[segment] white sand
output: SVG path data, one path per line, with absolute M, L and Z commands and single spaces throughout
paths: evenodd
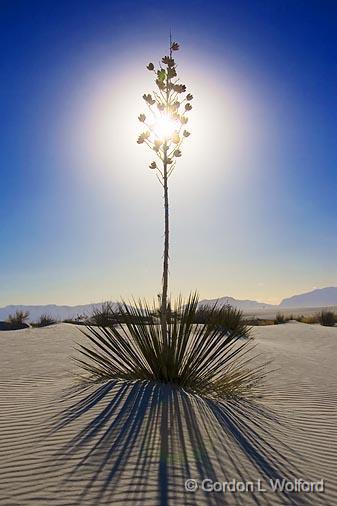
M 236 504 L 302 504 L 301 499 L 310 504 L 337 504 L 337 329 L 297 323 L 254 328 L 257 350 L 266 359 L 272 358 L 275 371 L 268 378 L 266 388 L 267 395 L 262 404 L 268 411 L 263 413 L 258 406 L 228 404 L 220 413 L 210 404 L 174 390 L 117 385 L 105 391 L 99 386 L 61 402 L 65 390 L 75 384 L 71 373 L 76 369 L 70 359 L 75 341 L 84 341 L 76 326 L 59 324 L 52 327 L 0 333 L 0 504 L 8 506 L 30 505 L 123 504 L 163 505 Z M 267 493 L 225 493 L 184 492 L 184 483 L 187 478 L 225 481 L 262 479 L 262 485 L 267 484 Z M 280 495 L 272 494 L 268 487 L 269 476 L 286 476 L 291 479 L 326 480 L 324 494 Z M 73 410 L 74 421 L 55 430 L 57 421 L 66 421 L 59 413 L 81 399 L 82 403 Z M 84 402 L 84 395 L 92 396 Z

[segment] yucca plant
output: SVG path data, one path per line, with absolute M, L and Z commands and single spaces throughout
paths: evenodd
M 126 315 L 125 324 L 118 324 L 112 327 L 89 327 L 83 332 L 95 347 L 80 345 L 79 350 L 82 356 L 75 359 L 80 366 L 90 374 L 91 380 L 106 381 L 111 379 L 152 381 L 172 384 L 194 393 L 206 396 L 220 398 L 250 396 L 255 394 L 255 389 L 263 375 L 263 366 L 250 367 L 251 356 L 246 356 L 246 352 L 252 347 L 250 339 L 242 339 L 242 322 L 240 321 L 230 329 L 213 325 L 212 317 L 216 314 L 216 308 L 210 309 L 210 319 L 207 323 L 195 324 L 198 301 L 197 294 L 192 294 L 185 305 L 180 297 L 173 307 L 172 314 L 168 315 L 170 323 L 167 327 L 167 332 L 164 336 L 162 326 L 151 323 L 147 325 L 139 325 L 136 321 L 145 316 L 150 317 L 154 310 L 144 302 L 135 303 L 131 306 L 120 304 L 119 313 Z
M 138 136 L 137 144 L 146 144 L 156 156 L 156 161 L 152 161 L 149 167 L 155 172 L 158 179 L 163 188 L 164 206 L 164 242 L 163 265 L 161 304 L 160 314 L 163 337 L 166 340 L 167 328 L 168 300 L 168 284 L 169 242 L 169 209 L 168 180 L 175 167 L 177 159 L 181 157 L 182 153 L 181 148 L 184 140 L 191 135 L 185 127 L 188 121 L 188 114 L 192 108 L 191 101 L 193 97 L 190 93 L 186 93 L 186 85 L 181 83 L 177 73 L 177 65 L 172 53 L 178 51 L 180 46 L 177 42 L 173 42 L 170 35 L 169 55 L 163 57 L 157 68 L 152 62 L 147 65 L 147 69 L 154 73 L 156 88 L 152 93 L 144 94 L 143 98 L 148 108 L 148 113 L 139 115 L 138 119 L 147 128 Z
M 181 154 L 182 143 L 191 133 L 185 129 L 193 97 L 190 93 L 186 94 L 186 86 L 181 83 L 177 75 L 177 66 L 172 54 L 179 49 L 179 44 L 170 40 L 169 55 L 162 58 L 158 68 L 149 62 L 147 69 L 154 73 L 157 90 L 143 96 L 148 108 L 147 115 L 141 113 L 138 119 L 146 128 L 138 138 L 138 144 L 146 144 L 157 157 L 157 161 L 152 161 L 150 167 L 156 174 L 163 188 L 164 204 L 164 243 L 162 291 L 159 295 L 159 308 L 140 301 L 129 306 L 124 303 L 118 305 L 118 319 L 110 311 L 98 313 L 84 333 L 94 346 L 79 345 L 82 356 L 75 360 L 90 374 L 91 380 L 98 381 L 120 380 L 156 382 L 175 385 L 195 394 L 219 398 L 247 396 L 254 394 L 256 386 L 263 375 L 263 366 L 250 367 L 251 356 L 245 356 L 250 347 L 249 336 L 249 330 L 240 311 L 229 308 L 219 308 L 215 306 L 207 310 L 207 318 L 202 319 L 206 312 L 198 309 L 198 298 L 196 294 L 191 294 L 185 305 L 180 297 L 173 305 L 168 298 L 169 222 L 168 180 Z M 156 324 L 155 315 L 159 315 L 160 323 Z

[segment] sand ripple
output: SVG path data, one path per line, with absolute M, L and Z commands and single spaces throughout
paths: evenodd
M 337 504 L 337 403 L 336 384 L 337 330 L 302 324 L 291 324 L 255 329 L 259 350 L 266 359 L 272 358 L 275 371 L 268 379 L 264 402 L 233 402 L 219 405 L 171 388 L 150 384 L 109 383 L 82 388 L 73 388 L 70 357 L 74 342 L 83 339 L 76 328 L 64 323 L 50 328 L 0 333 L 1 354 L 0 377 L 0 504 L 8 506 L 31 505 L 119 504 L 168 505 L 233 504 Z M 184 483 L 189 477 L 201 481 L 206 478 L 213 481 L 249 480 L 255 483 L 260 479 L 267 489 L 263 494 L 256 490 L 245 493 L 185 492 Z M 316 480 L 325 479 L 325 492 L 318 494 L 272 493 L 268 486 L 269 480 L 278 478 Z

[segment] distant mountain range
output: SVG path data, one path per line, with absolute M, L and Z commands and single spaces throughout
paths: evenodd
M 329 287 L 318 289 L 305 293 L 283 299 L 279 305 L 273 305 L 252 300 L 242 300 L 227 296 L 216 299 L 204 299 L 199 302 L 199 306 L 211 306 L 218 300 L 218 307 L 228 304 L 241 310 L 252 312 L 256 310 L 284 308 L 324 307 L 337 305 L 337 287 Z M 45 305 L 10 305 L 0 309 L 0 320 L 6 320 L 10 314 L 14 314 L 18 310 L 29 311 L 29 321 L 33 322 L 38 320 L 41 315 L 45 314 L 50 316 L 59 321 L 75 318 L 79 315 L 91 315 L 94 308 L 100 307 L 102 303 L 90 304 L 73 306 Z
M 326 287 L 328 288 L 316 289 L 311 291 L 303 294 L 295 295 L 291 297 L 283 299 L 280 304 L 280 307 L 288 308 L 293 307 L 299 308 L 306 307 L 315 307 L 330 306 L 337 305 L 337 287 Z
M 274 308 L 275 306 L 266 303 L 250 300 L 243 300 L 232 298 L 234 297 L 227 296 L 217 299 L 204 299 L 199 302 L 199 306 L 213 306 L 217 301 L 217 306 L 220 307 L 224 305 L 229 305 L 235 307 L 244 311 L 253 311 L 257 309 L 261 309 Z
M 230 297 L 223 297 L 218 299 L 218 304 L 219 306 L 228 304 L 244 311 L 250 311 L 265 309 L 300 308 L 311 307 L 313 308 L 318 307 L 337 306 L 337 287 L 328 287 L 326 288 L 318 289 L 308 292 L 283 299 L 279 305 L 275 305 L 249 300 L 241 300 Z M 208 300 L 206 299 L 199 302 L 199 305 L 209 306 L 214 304 L 217 299 L 212 299 Z

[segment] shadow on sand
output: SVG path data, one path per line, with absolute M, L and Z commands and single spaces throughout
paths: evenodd
M 79 505 L 90 495 L 94 504 L 143 504 L 147 506 L 218 504 L 310 504 L 311 497 L 286 492 L 270 494 L 269 480 L 284 479 L 293 480 L 302 474 L 291 462 L 299 460 L 285 442 L 286 438 L 275 416 L 257 402 L 233 400 L 221 403 L 199 397 L 172 386 L 159 383 L 110 381 L 104 384 L 86 385 L 78 387 L 66 396 L 67 407 L 53 426 L 53 435 L 66 431 L 67 437 L 62 439 L 67 442 L 57 455 L 58 462 L 73 460 L 74 464 L 66 479 L 74 482 L 80 478 L 83 482 L 78 500 Z M 205 486 L 211 486 L 211 482 L 253 482 L 253 489 L 245 492 L 208 492 L 201 489 L 201 481 L 209 479 Z M 194 493 L 185 490 L 185 481 L 190 478 L 198 480 L 200 488 Z M 257 483 L 259 479 L 268 492 L 259 492 Z

